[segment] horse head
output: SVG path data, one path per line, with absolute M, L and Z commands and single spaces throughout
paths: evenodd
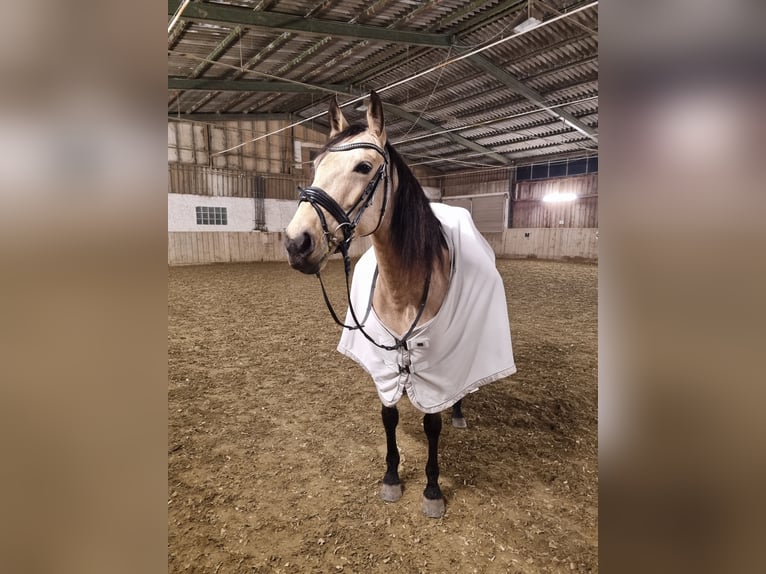
M 290 265 L 303 273 L 312 274 L 319 272 L 333 253 L 344 250 L 355 235 L 369 235 L 377 230 L 383 218 L 388 194 L 388 159 L 382 102 L 373 90 L 367 103 L 366 126 L 348 124 L 335 98 L 331 100 L 329 108 L 330 132 L 328 142 L 314 161 L 314 177 L 311 185 L 301 191 L 298 208 L 286 229 L 285 243 Z

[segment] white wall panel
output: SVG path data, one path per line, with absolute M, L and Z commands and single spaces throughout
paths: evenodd
M 298 206 L 297 201 L 289 200 L 265 199 L 265 215 L 266 227 L 268 231 L 283 231 L 289 223 L 295 213 Z
M 249 198 L 223 197 L 216 197 L 186 194 L 168 194 L 168 231 L 250 231 L 254 229 L 255 208 L 253 199 Z M 273 232 L 283 231 L 295 213 L 297 206 L 297 201 L 291 200 L 264 199 L 266 231 Z M 196 225 L 196 206 L 226 207 L 228 222 L 227 226 L 205 225 Z
M 179 194 L 168 194 L 168 231 L 253 231 L 255 214 L 253 200 L 245 198 L 219 197 Z M 227 225 L 196 225 L 196 206 L 219 207 L 227 207 Z

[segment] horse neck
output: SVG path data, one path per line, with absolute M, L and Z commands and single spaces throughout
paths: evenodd
M 381 229 L 371 238 L 378 266 L 378 284 L 375 292 L 385 296 L 385 300 L 398 307 L 416 306 L 421 297 L 425 278 L 423 273 L 408 272 L 403 269 L 400 255 L 396 253 L 387 234 L 388 229 Z
M 402 309 L 420 306 L 427 274 L 427 269 L 405 269 L 402 263 L 402 254 L 398 253 L 392 242 L 391 215 L 393 209 L 389 209 L 379 228 L 371 237 L 378 266 L 378 284 L 376 288 L 376 299 L 379 294 L 384 301 L 396 309 Z M 398 186 L 398 175 L 394 168 L 391 180 L 391 188 L 389 200 L 389 205 L 393 206 L 397 200 L 396 193 Z

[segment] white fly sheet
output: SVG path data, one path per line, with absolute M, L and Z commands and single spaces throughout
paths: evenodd
M 493 250 L 476 228 L 468 211 L 462 208 L 432 203 L 432 210 L 440 221 L 450 251 L 451 271 L 449 287 L 441 307 L 436 316 L 415 328 L 407 342 L 407 348 L 388 351 L 376 347 L 357 330 L 344 329 L 337 350 L 361 365 L 373 377 L 381 402 L 387 406 L 395 405 L 405 391 L 412 404 L 421 411 L 427 413 L 440 412 L 483 385 L 514 374 L 515 369 L 504 287 L 496 266 Z M 374 251 L 371 247 L 355 266 L 351 291 L 351 302 L 356 310 L 368 309 L 374 273 L 377 265 Z M 364 329 L 379 344 L 393 346 L 396 338 L 380 321 L 373 307 L 364 323 Z M 353 324 L 353 319 L 347 310 L 346 324 Z

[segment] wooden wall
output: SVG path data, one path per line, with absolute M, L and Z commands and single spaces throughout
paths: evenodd
M 290 174 L 309 175 L 309 166 L 301 164 L 307 157 L 296 163 L 294 142 L 299 141 L 311 145 L 322 144 L 327 140 L 326 135 L 305 125 L 296 126 L 257 141 L 250 141 L 266 134 L 274 132 L 292 123 L 289 119 L 248 120 L 217 122 L 194 122 L 170 117 L 167 124 L 168 146 L 168 164 L 194 165 L 249 172 L 280 174 Z M 218 153 L 241 144 L 245 145 L 224 153 Z
M 233 262 L 287 261 L 283 245 L 284 233 L 250 232 L 169 232 L 168 237 L 168 265 L 182 265 Z M 484 235 L 499 258 L 532 258 L 562 260 L 572 259 L 594 261 L 598 260 L 598 229 L 570 228 L 564 229 L 530 228 L 526 229 L 507 229 L 500 233 L 489 233 Z M 359 257 L 371 244 L 369 238 L 357 238 L 351 245 L 351 257 Z
M 256 197 L 274 199 L 297 200 L 298 194 L 297 187 L 309 185 L 310 181 L 301 174 L 290 175 L 246 172 L 224 169 L 211 168 L 206 166 L 174 164 L 168 164 L 168 193 L 187 194 L 208 196 L 241 197 L 249 198 Z
M 587 175 L 518 182 L 515 189 L 511 209 L 511 228 L 598 228 L 598 177 L 596 173 Z M 572 192 L 577 193 L 578 199 L 568 203 L 546 203 L 541 200 L 547 193 Z
M 168 265 L 184 265 L 235 262 L 287 261 L 287 256 L 283 246 L 284 234 L 280 232 L 168 232 Z M 371 244 L 368 238 L 357 238 L 352 244 L 350 251 L 351 257 L 359 257 Z
M 573 260 L 598 261 L 598 230 L 590 228 L 561 228 L 557 229 L 543 228 L 535 228 L 519 229 L 507 229 L 501 233 L 484 234 L 498 257 L 515 258 L 529 258 L 553 260 Z
M 511 187 L 512 168 L 469 174 L 460 174 L 443 176 L 441 180 L 441 185 L 444 197 L 468 195 L 478 195 L 483 194 L 509 192 Z

